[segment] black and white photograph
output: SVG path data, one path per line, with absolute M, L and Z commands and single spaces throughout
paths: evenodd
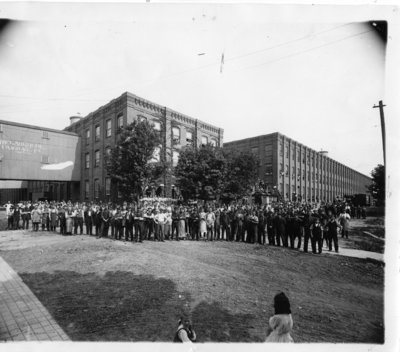
M 168 2 L 145 1 L 117 3 L 6 2 L 0 4 L 0 348 L 15 351 L 37 349 L 68 351 L 73 349 L 182 350 L 194 351 L 287 348 L 392 351 L 399 349 L 398 328 L 399 263 L 397 165 L 399 149 L 398 53 L 399 7 L 388 4 L 315 4 Z

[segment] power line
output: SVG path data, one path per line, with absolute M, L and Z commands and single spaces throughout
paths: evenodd
M 275 49 L 281 47 L 319 35 L 325 33 L 330 32 L 342 27 L 350 25 L 351 23 L 340 25 L 332 28 L 295 39 L 269 47 L 240 55 L 225 59 L 224 61 L 232 61 L 236 60 L 263 52 Z M 372 31 L 374 29 L 348 36 L 319 46 L 290 54 L 261 64 L 255 65 L 239 70 L 235 71 L 236 72 L 258 67 L 271 63 L 279 61 L 283 59 L 291 57 L 337 43 L 347 39 L 367 33 Z M 4 95 L 0 95 L 0 97 L 6 98 L 17 99 L 49 100 L 52 101 L 82 101 L 86 102 L 93 101 L 99 102 L 105 99 L 95 99 L 73 98 L 62 98 L 52 97 L 46 98 L 23 96 Z M 160 79 L 163 79 L 194 71 L 203 69 L 221 64 L 220 60 L 215 62 L 205 65 L 189 69 L 163 76 L 161 76 L 145 85 L 148 85 L 153 83 Z M 8 107 L 12 107 L 12 105 L 8 105 Z M 25 103 L 26 105 L 31 103 Z
M 300 41 L 325 33 L 335 30 L 339 28 L 353 24 L 354 23 L 349 23 L 337 26 L 336 26 L 327 30 L 322 31 L 318 32 L 282 43 L 272 46 L 254 51 L 236 56 L 229 58 L 224 58 L 224 61 L 227 62 L 237 60 L 242 58 L 278 48 Z M 220 60 L 208 64 L 193 68 L 173 73 L 169 74 L 170 75 L 161 76 L 154 80 L 150 81 L 147 85 L 151 84 L 155 82 L 160 79 L 164 79 L 191 72 L 195 71 L 200 70 L 214 66 L 218 66 L 222 63 Z
M 278 62 L 278 61 L 295 56 L 308 52 L 309 52 L 328 46 L 341 42 L 348 39 L 368 33 L 373 31 L 375 30 L 370 30 L 366 31 L 354 34 L 337 40 L 326 43 L 315 47 L 300 51 L 281 57 L 277 59 L 268 61 L 260 64 L 254 65 L 235 71 L 233 72 L 238 72 L 249 69 L 255 68 L 266 65 L 270 63 Z
M 336 26 L 327 30 L 322 31 L 309 35 L 295 39 L 270 47 L 269 47 L 244 54 L 230 58 L 229 58 L 225 61 L 233 61 L 238 59 L 256 54 L 267 51 L 277 48 L 281 47 L 300 41 L 307 39 L 311 37 L 325 33 L 330 32 L 339 28 L 347 26 L 352 24 L 354 23 L 347 23 L 342 25 Z

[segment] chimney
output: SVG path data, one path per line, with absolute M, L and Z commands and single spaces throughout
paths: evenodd
M 71 125 L 81 120 L 82 117 L 81 117 L 79 113 L 78 114 L 70 117 L 70 125 Z

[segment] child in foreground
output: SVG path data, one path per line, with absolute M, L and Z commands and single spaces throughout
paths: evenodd
M 266 339 L 266 342 L 274 342 L 279 343 L 290 342 L 294 342 L 290 334 L 292 330 L 293 326 L 293 321 L 292 319 L 289 300 L 285 294 L 281 292 L 274 297 L 274 303 L 275 315 L 269 319 L 270 332 Z

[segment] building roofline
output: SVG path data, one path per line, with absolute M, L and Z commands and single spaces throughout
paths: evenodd
M 85 116 L 80 120 L 64 128 L 68 128 L 73 125 L 79 123 L 85 120 L 91 116 L 94 115 L 100 111 L 113 103 L 119 99 L 126 97 L 126 98 L 139 99 L 144 102 L 155 106 L 160 109 L 165 109 L 169 112 L 184 116 L 184 117 L 193 121 L 196 121 L 215 129 L 223 133 L 224 130 L 221 128 L 199 119 L 194 118 L 170 108 L 151 101 L 147 99 L 143 98 L 128 91 L 126 91 L 119 96 L 111 100 L 107 103 L 99 107 Z
M 275 132 L 269 134 L 261 135 L 233 141 L 229 142 L 223 143 L 223 147 L 227 144 L 231 144 L 239 142 L 244 142 L 261 138 L 275 135 L 280 136 L 295 142 L 300 145 L 311 150 L 315 151 L 316 153 L 320 153 L 320 152 L 314 149 L 287 136 L 279 132 Z M 332 158 L 328 156 L 324 156 L 325 158 L 338 163 L 348 168 L 354 172 L 358 174 L 371 180 L 372 180 L 372 178 L 348 166 L 343 163 Z
M 228 142 L 224 142 L 223 145 L 225 146 L 227 144 L 242 142 L 246 142 L 251 140 L 255 140 L 261 138 L 267 137 L 275 135 L 282 135 L 278 132 L 274 132 L 272 133 L 261 135 L 250 137 L 245 138 Z
M 64 134 L 78 137 L 78 134 L 71 132 L 63 130 L 52 129 L 50 128 L 33 125 L 20 123 L 12 121 L 2 120 L 0 120 L 0 124 L 14 126 L 19 127 L 32 129 L 46 131 L 54 133 Z

